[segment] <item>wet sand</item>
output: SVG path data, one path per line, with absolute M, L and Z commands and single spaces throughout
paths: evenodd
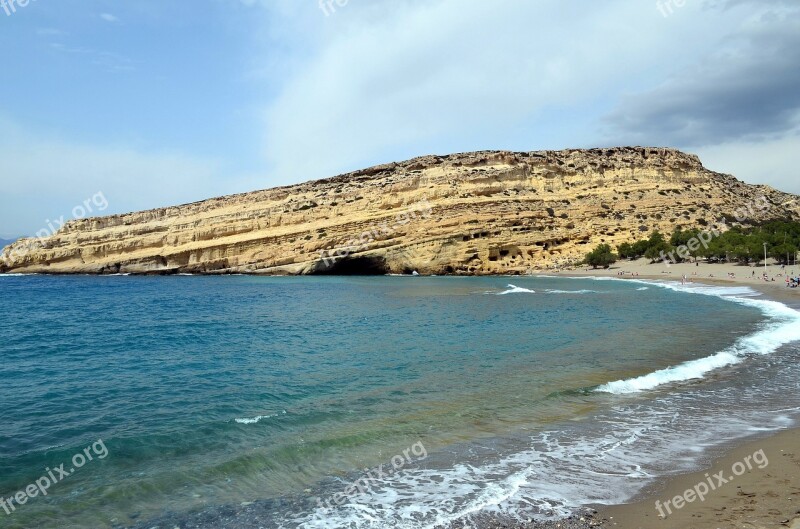
M 636 529 L 800 529 L 800 429 L 790 429 L 769 437 L 750 441 L 743 445 L 722 449 L 723 455 L 715 459 L 711 465 L 694 473 L 680 475 L 661 480 L 644 490 L 633 502 L 623 505 L 589 507 L 567 519 L 548 522 L 510 523 L 498 520 L 484 520 L 466 525 L 454 525 L 452 529 L 575 529 L 579 528 Z M 704 492 L 703 501 L 697 497 L 697 491 Z M 720 483 L 716 476 L 720 474 L 727 483 Z
M 734 529 L 745 528 L 752 529 L 783 528 L 800 529 L 800 430 L 792 429 L 768 438 L 756 440 L 735 448 L 717 460 L 708 468 L 695 473 L 679 476 L 653 487 L 631 504 L 600 508 L 600 518 L 604 520 L 604 527 L 620 529 Z M 697 496 L 697 490 L 703 491 L 710 478 L 716 489 L 709 491 L 702 502 Z M 727 483 L 719 484 L 719 480 L 714 476 L 720 472 Z M 740 471 L 747 469 L 741 476 L 734 476 L 734 470 Z M 680 496 L 678 502 L 679 508 L 675 508 L 675 499 Z M 768 464 L 755 464 L 766 459 Z
M 720 450 L 725 454 L 715 459 L 711 465 L 694 473 L 679 475 L 659 481 L 646 489 L 630 503 L 625 505 L 588 507 L 568 519 L 548 522 L 515 523 L 488 518 L 471 522 L 465 525 L 454 524 L 451 529 L 576 529 L 580 528 L 635 529 L 800 529 L 800 429 L 790 429 L 769 437 L 750 441 L 745 444 Z M 702 502 L 698 497 L 698 491 L 704 492 Z M 718 475 L 725 483 L 719 483 Z

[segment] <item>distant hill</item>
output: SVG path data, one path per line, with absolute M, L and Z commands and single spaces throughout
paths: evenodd
M 527 152 L 488 151 L 424 157 L 378 166 L 318 181 L 224 197 L 184 205 L 106 217 L 70 220 L 56 233 L 0 265 L 0 272 L 173 274 L 369 274 L 402 273 L 471 275 L 518 274 L 573 265 L 598 244 L 634 243 L 658 230 L 664 233 L 735 221 L 751 225 L 771 220 L 800 219 L 800 198 L 765 186 L 754 186 L 704 168 L 698 157 L 666 148 L 625 147 L 601 149 Z
M 0 237 L 0 249 L 1 249 L 10 244 L 16 241 L 18 239 L 1 239 Z

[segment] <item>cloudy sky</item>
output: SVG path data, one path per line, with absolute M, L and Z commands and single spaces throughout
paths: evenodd
M 102 214 L 144 209 L 319 178 L 380 163 L 426 154 L 491 149 L 531 150 L 622 145 L 673 146 L 698 154 L 709 168 L 800 194 L 800 4 L 795 0 L 687 0 L 678 8 L 675 0 L 475 0 L 39 0 L 23 6 L 0 0 L 0 239 L 32 234 L 100 192 L 109 201 Z

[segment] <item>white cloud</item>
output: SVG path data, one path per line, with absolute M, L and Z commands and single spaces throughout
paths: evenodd
M 0 227 L 0 238 L 29 234 L 46 225 L 46 221 L 69 213 L 73 207 L 98 192 L 102 192 L 109 202 L 109 209 L 102 214 L 120 213 L 185 203 L 238 191 L 244 191 L 265 187 L 258 178 L 241 175 L 227 175 L 220 160 L 195 158 L 181 153 L 163 152 L 144 152 L 131 147 L 86 145 L 27 131 L 10 122 L 0 119 L 0 135 L 4 140 L 0 145 L 0 174 L 4 175 L 0 206 L 4 223 Z
M 662 126 L 673 107 L 694 116 L 683 100 L 701 101 L 683 89 L 677 94 L 662 87 L 686 87 L 692 84 L 669 84 L 674 79 L 711 80 L 709 63 L 726 71 L 755 71 L 727 68 L 734 59 L 753 62 L 748 48 L 735 45 L 746 37 L 753 49 L 770 50 L 764 43 L 777 42 L 776 26 L 795 39 L 794 0 L 719 0 L 714 8 L 706 1 L 689 2 L 665 19 L 654 2 L 563 0 L 468 2 L 461 0 L 350 0 L 327 17 L 315 0 L 216 0 L 263 21 L 254 31 L 248 57 L 231 57 L 250 66 L 241 78 L 263 88 L 263 153 L 271 184 L 300 182 L 378 163 L 425 154 L 495 148 L 528 149 L 584 147 L 635 141 L 659 146 L 681 141 Z M 87 194 L 103 190 L 115 211 L 149 208 L 268 186 L 264 178 L 226 175 L 224 162 L 176 152 L 148 152 L 126 145 L 85 145 L 34 130 L 21 130 L 0 118 L 0 172 L 4 178 L 0 207 L 11 224 L 0 226 L 0 235 L 16 235 L 83 200 Z M 740 178 L 798 192 L 792 152 L 799 152 L 796 134 L 785 138 L 748 125 L 739 129 L 759 134 L 745 140 L 739 131 L 715 142 L 690 143 L 709 168 L 733 174 Z M 119 54 L 98 52 L 93 48 L 52 43 L 52 50 L 81 56 L 109 71 L 139 72 L 140 63 Z M 603 120 L 625 102 L 636 101 L 655 118 L 645 120 L 635 108 L 623 116 L 633 134 L 612 136 Z M 756 75 L 715 76 L 756 88 L 752 90 L 727 90 L 728 95 L 744 94 L 739 108 L 759 109 L 748 103 L 747 94 L 762 94 L 761 86 L 782 86 L 768 81 L 759 85 Z M 794 101 L 791 90 L 782 91 L 788 97 L 761 97 L 762 105 Z M 723 122 L 713 108 L 704 109 L 707 121 L 718 127 Z M 43 38 L 64 35 L 58 30 L 44 28 L 37 31 Z M 725 50 L 742 50 L 742 56 L 719 56 Z M 119 22 L 117 15 L 102 13 L 102 21 Z M 784 6 L 777 19 L 764 12 Z M 667 104 L 669 112 L 652 114 Z M 770 123 L 798 123 L 773 119 Z
M 798 161 L 798 153 L 800 153 L 800 130 L 791 135 L 783 138 L 759 142 L 747 141 L 739 141 L 695 149 L 706 167 L 714 171 L 732 174 L 741 180 L 751 183 L 767 184 L 782 191 L 800 194 L 800 171 Z
M 434 152 L 497 148 L 527 149 L 587 146 L 604 142 L 599 118 L 610 110 L 620 95 L 658 84 L 673 70 L 695 63 L 699 50 L 710 50 L 726 33 L 725 19 L 736 14 L 704 11 L 700 2 L 690 4 L 666 20 L 652 3 L 612 0 L 600 5 L 594 2 L 565 3 L 559 0 L 474 2 L 458 0 L 399 0 L 395 2 L 350 2 L 327 18 L 312 1 L 303 12 L 282 13 L 281 23 L 285 28 L 290 15 L 310 40 L 295 57 L 278 95 L 266 111 L 265 155 L 278 180 L 295 181 L 326 176 L 365 165 Z

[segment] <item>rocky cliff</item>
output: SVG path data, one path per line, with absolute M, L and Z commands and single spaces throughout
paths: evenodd
M 375 273 L 484 274 L 517 273 L 565 266 L 579 259 L 596 244 L 607 241 L 613 245 L 647 236 L 656 229 L 669 233 L 676 227 L 712 226 L 719 221 L 753 223 L 771 219 L 800 217 L 800 204 L 793 196 L 765 186 L 747 185 L 730 176 L 706 170 L 697 157 L 667 148 L 629 148 L 527 152 L 486 152 L 424 157 L 374 167 L 328 179 L 142 212 L 72 221 L 47 239 L 23 239 L 4 249 L 0 262 L 0 272 L 112 274 L 233 273 L 274 274 Z

